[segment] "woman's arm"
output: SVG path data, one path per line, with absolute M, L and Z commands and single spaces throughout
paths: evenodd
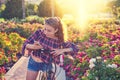
M 65 48 L 61 50 L 63 50 L 63 52 L 70 52 L 74 50 L 71 48 Z
M 37 40 L 38 37 L 41 36 L 41 30 L 38 30 L 30 36 L 24 43 L 22 49 L 22 54 L 26 53 L 25 52 L 25 50 L 30 50 L 26 52 L 30 52 L 32 51 L 29 49 L 35 49 L 32 47 L 37 47 L 38 49 L 38 46 L 34 46 L 31 44 L 34 44 L 34 41 Z M 27 49 L 26 47 L 27 45 Z M 29 54 L 30 53 L 28 53 L 28 54 Z
M 52 49 L 54 50 L 50 53 L 53 53 L 53 55 L 57 56 L 62 54 L 74 56 L 79 50 L 77 46 L 75 45 L 71 46 L 72 44 L 69 46 L 67 46 L 61 49 Z M 67 47 L 68 47 L 68 48 L 67 49 Z
M 41 45 L 31 44 L 27 44 L 26 46 L 26 50 L 27 49 L 33 50 L 40 49 L 43 47 Z
M 71 42 L 66 42 L 62 44 L 64 53 L 66 55 L 71 55 L 72 57 L 76 57 L 74 56 L 78 53 L 79 49 L 77 45 Z
M 64 49 L 66 50 L 64 51 L 70 52 L 68 51 L 75 53 L 77 53 L 79 50 L 78 46 L 75 44 L 71 42 L 66 42 L 62 44 L 63 48 Z
M 30 53 L 34 50 L 41 49 L 43 47 L 41 45 L 37 43 L 38 44 L 35 43 L 33 44 L 27 44 L 25 50 L 24 56 L 27 57 L 29 56 L 29 52 Z

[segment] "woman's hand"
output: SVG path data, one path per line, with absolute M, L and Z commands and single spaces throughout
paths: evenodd
M 39 42 L 40 41 L 34 41 L 34 45 L 40 45 Z
M 39 43 L 39 41 L 34 41 L 34 43 L 32 44 L 27 44 L 26 47 L 28 49 L 34 50 L 43 48 Z
M 54 50 L 50 53 L 53 54 L 54 56 L 58 56 L 65 53 L 66 52 L 70 52 L 71 50 L 71 48 L 66 48 L 62 49 L 52 49 Z
M 58 56 L 64 53 L 64 50 L 62 49 L 52 49 L 54 50 L 50 53 L 53 54 L 54 56 Z

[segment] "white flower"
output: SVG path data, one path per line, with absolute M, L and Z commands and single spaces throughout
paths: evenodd
M 96 80 L 99 80 L 98 77 L 95 77 Z
M 107 60 L 104 60 L 104 62 L 107 62 Z
M 115 64 L 111 64 L 113 65 L 108 64 L 107 67 L 116 68 L 117 68 L 117 65 Z
M 89 62 L 91 65 L 91 63 L 95 63 L 96 62 L 96 58 L 91 58 Z
M 99 56 L 97 56 L 96 59 L 101 60 L 99 59 L 103 59 Z
M 91 63 L 89 66 L 90 70 L 91 69 L 96 66 L 95 65 L 95 64 Z
M 112 64 L 113 69 L 114 68 L 117 68 L 117 65 L 116 64 Z
M 111 67 L 110 63 L 109 65 L 108 63 L 107 67 Z

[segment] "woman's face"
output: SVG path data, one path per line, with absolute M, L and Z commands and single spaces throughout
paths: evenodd
M 55 33 L 58 31 L 56 30 L 51 26 L 46 24 L 44 26 L 44 33 L 47 37 L 54 38 L 55 38 Z

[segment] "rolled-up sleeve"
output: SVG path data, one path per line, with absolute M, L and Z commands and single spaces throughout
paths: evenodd
M 26 53 L 25 52 L 25 49 L 27 44 L 33 44 L 35 39 L 36 41 L 37 39 L 40 34 L 40 31 L 42 30 L 38 30 L 35 32 L 27 39 L 25 41 L 23 44 L 22 49 L 22 54 Z
M 63 48 L 71 48 L 72 50 L 69 54 L 74 57 L 76 57 L 74 56 L 78 53 L 79 49 L 77 45 L 71 42 L 66 42 L 64 43 L 63 44 Z M 66 54 L 68 54 L 67 52 Z

